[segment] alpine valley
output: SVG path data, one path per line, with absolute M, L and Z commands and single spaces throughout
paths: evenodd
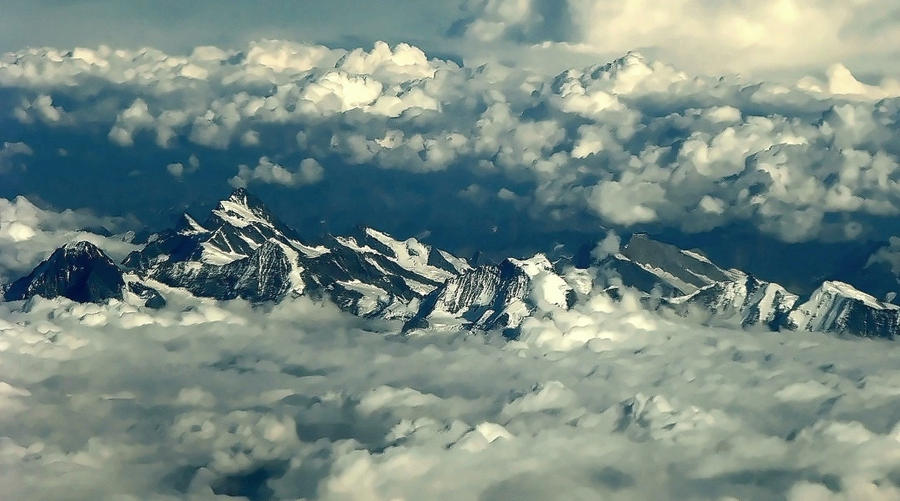
M 402 240 L 367 226 L 345 236 L 328 235 L 315 242 L 304 242 L 299 235 L 267 210 L 262 202 L 242 188 L 223 200 L 202 220 L 185 213 L 176 227 L 141 239 L 130 233 L 122 237 L 144 246 L 117 264 L 101 249 L 86 241 L 72 242 L 55 250 L 29 274 L 1 287 L 0 292 L 6 301 L 26 301 L 35 296 L 50 298 L 61 296 L 82 303 L 120 301 L 147 308 L 164 308 L 172 294 L 226 300 L 242 298 L 258 305 L 300 295 L 331 302 L 355 315 L 403 322 L 403 331 L 498 331 L 508 338 L 516 338 L 524 320 L 553 308 L 567 309 L 596 293 L 616 299 L 635 296 L 648 309 L 702 323 L 781 331 L 814 331 L 853 336 L 891 339 L 900 334 L 900 307 L 878 299 L 843 282 L 825 281 L 809 295 L 800 296 L 780 285 L 740 270 L 720 267 L 696 250 L 683 250 L 636 232 L 622 248 L 579 267 L 569 258 L 550 259 L 544 254 L 476 265 L 463 258 L 411 238 Z

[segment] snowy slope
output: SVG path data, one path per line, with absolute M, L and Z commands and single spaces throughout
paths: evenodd
M 424 299 L 418 313 L 407 323 L 406 330 L 429 327 L 437 330 L 474 329 L 487 330 L 500 329 L 512 334 L 525 318 L 539 309 L 570 307 L 575 291 L 565 280 L 555 272 L 551 263 L 542 253 L 523 260 L 509 258 L 496 265 L 483 265 L 450 279 L 442 286 Z
M 810 295 L 808 299 L 790 312 L 785 323 L 786 327 L 793 330 L 831 332 L 841 334 L 849 334 L 867 337 L 878 337 L 894 339 L 900 327 L 900 307 L 892 304 L 880 302 L 870 295 L 862 292 L 843 282 L 826 281 Z
M 638 233 L 632 236 L 621 252 L 623 256 L 648 272 L 659 277 L 662 281 L 686 294 L 692 293 L 705 286 L 718 282 L 742 279 L 743 274 L 736 270 L 725 270 L 715 265 L 707 258 L 696 252 L 683 250 L 672 245 L 652 240 L 644 233 Z
M 759 280 L 752 276 L 747 275 L 744 279 L 731 281 L 717 282 L 704 287 L 691 294 L 671 299 L 668 303 L 673 306 L 682 306 L 681 311 L 686 313 L 689 308 L 698 308 L 720 320 L 736 320 L 744 327 L 756 325 L 771 326 L 791 310 L 797 300 L 797 295 L 788 292 L 780 285 Z
M 157 280 L 170 286 L 183 288 L 196 295 L 224 299 L 242 298 L 254 301 L 277 300 L 289 294 L 304 294 L 329 299 L 355 314 L 408 318 L 412 313 L 407 305 L 431 292 L 447 280 L 471 268 L 464 260 L 428 246 L 414 239 L 398 240 L 385 233 L 369 228 L 350 236 L 333 236 L 315 245 L 304 243 L 295 232 L 272 216 L 261 202 L 243 189 L 238 189 L 215 207 L 202 225 L 186 213 L 178 228 L 153 235 L 143 249 L 128 256 L 124 264 L 146 278 Z

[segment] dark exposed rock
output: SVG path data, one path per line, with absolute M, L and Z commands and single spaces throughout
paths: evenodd
M 701 287 L 717 282 L 733 280 L 734 276 L 712 263 L 697 251 L 685 251 L 672 245 L 652 240 L 644 233 L 636 233 L 622 249 L 622 254 L 633 262 L 648 268 L 664 270 L 671 275 L 673 284 L 687 294 Z
M 62 296 L 80 302 L 101 302 L 111 298 L 121 299 L 124 283 L 121 272 L 112 260 L 96 246 L 85 241 L 65 245 L 55 250 L 48 259 L 39 264 L 30 274 L 15 281 L 7 287 L 3 297 L 7 300 L 22 300 L 38 295 L 48 298 Z
M 535 301 L 530 295 L 534 277 L 542 273 L 553 277 L 559 290 L 558 306 L 565 308 L 571 307 L 575 297 L 574 291 L 558 276 L 545 256 L 539 254 L 528 260 L 507 259 L 496 265 L 483 265 L 452 278 L 425 298 L 416 314 L 405 324 L 404 331 L 426 327 L 445 328 L 461 328 L 487 330 L 499 329 L 512 336 L 523 319 L 535 310 Z
M 154 309 L 159 309 L 165 307 L 167 303 L 164 297 L 155 289 L 137 282 L 129 282 L 127 286 L 128 290 L 137 295 L 145 301 L 143 306 Z
M 186 214 L 177 228 L 151 236 L 143 249 L 129 255 L 123 263 L 140 274 L 171 286 L 184 288 L 196 295 L 221 299 L 243 298 L 256 302 L 278 300 L 291 293 L 330 299 L 343 308 L 358 315 L 407 316 L 405 306 L 412 300 L 423 297 L 448 279 L 471 267 L 463 260 L 412 239 L 400 241 L 370 228 L 359 228 L 353 235 L 346 237 L 330 236 L 317 245 L 304 244 L 295 232 L 272 216 L 260 201 L 242 189 L 238 189 L 216 207 L 202 225 Z

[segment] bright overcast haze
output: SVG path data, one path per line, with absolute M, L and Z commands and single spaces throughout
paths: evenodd
M 712 0 L 222 1 L 5 0 L 0 8 L 0 492 L 12 499 L 230 500 L 708 500 L 863 501 L 900 499 L 900 17 L 897 0 Z

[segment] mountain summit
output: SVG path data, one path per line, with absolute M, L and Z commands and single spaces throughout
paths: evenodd
M 697 315 L 714 323 L 735 323 L 743 327 L 760 327 L 775 330 L 815 331 L 869 337 L 893 338 L 900 333 L 900 307 L 881 302 L 846 283 L 838 282 L 825 282 L 808 297 L 800 297 L 779 284 L 765 281 L 739 270 L 721 268 L 697 251 L 682 250 L 674 246 L 653 240 L 645 234 L 635 234 L 619 253 L 607 257 L 598 264 L 600 279 L 609 292 L 617 295 L 620 287 L 629 287 L 641 293 L 647 306 L 669 311 L 683 316 Z
M 215 206 L 201 222 L 185 212 L 175 228 L 151 235 L 142 249 L 129 254 L 123 262 L 124 272 L 94 245 L 84 241 L 60 247 L 28 275 L 1 289 L 5 300 L 63 296 L 76 301 L 139 300 L 145 307 L 160 308 L 168 304 L 160 291 L 170 287 L 197 296 L 226 300 L 240 298 L 258 303 L 299 295 L 328 300 L 359 316 L 404 320 L 404 330 L 497 330 L 512 338 L 527 317 L 557 309 L 569 309 L 593 288 L 615 298 L 636 290 L 646 307 L 711 323 L 778 330 L 809 331 L 893 339 L 900 331 L 900 307 L 880 301 L 844 282 L 827 281 L 805 298 L 738 269 L 723 269 L 697 250 L 684 250 L 637 232 L 624 247 L 577 274 L 562 274 L 544 254 L 473 267 L 464 259 L 411 238 L 401 240 L 376 229 L 362 226 L 347 236 L 328 235 L 319 242 L 308 243 L 269 212 L 262 202 L 244 189 L 237 189 Z
M 37 295 L 50 298 L 61 296 L 80 302 L 101 302 L 111 298 L 121 299 L 124 283 L 121 272 L 115 264 L 101 249 L 86 240 L 67 244 L 55 250 L 46 260 L 42 262 L 28 275 L 17 280 L 8 286 L 3 297 L 8 301 L 27 299 Z
M 385 233 L 365 227 L 348 236 L 329 236 L 320 244 L 305 244 L 295 231 L 282 223 L 269 212 L 263 203 L 243 189 L 237 189 L 215 207 L 202 223 L 185 213 L 178 228 L 153 235 L 144 249 L 134 252 L 125 259 L 124 264 L 139 274 L 174 287 L 181 287 L 196 295 L 225 299 L 242 298 L 254 301 L 277 300 L 289 294 L 304 294 L 319 298 L 326 297 L 353 313 L 366 316 L 406 317 L 411 315 L 412 302 L 431 292 L 446 280 L 470 268 L 466 261 L 445 251 L 434 249 L 414 239 L 398 240 Z

